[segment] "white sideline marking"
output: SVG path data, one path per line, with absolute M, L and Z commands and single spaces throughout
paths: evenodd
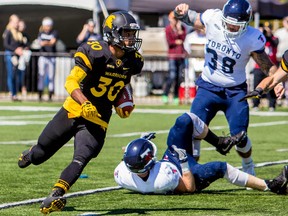
M 59 110 L 61 108 L 59 107 L 42 107 L 38 106 L 40 107 L 34 106 L 0 106 L 0 110 L 5 110 L 12 111 L 10 110 L 17 111 L 21 111 L 25 112 L 30 111 L 28 112 L 35 111 L 35 112 L 42 111 L 51 111 L 55 112 Z
M 68 198 L 72 197 L 81 196 L 98 193 L 101 192 L 116 190 L 123 188 L 119 186 L 114 186 L 116 187 L 109 187 L 97 189 L 91 190 L 82 191 L 71 193 L 67 193 L 69 194 L 64 195 L 64 197 Z M 5 203 L 0 205 L 0 210 L 2 209 L 14 207 L 22 205 L 26 205 L 31 204 L 42 202 L 46 197 L 41 197 L 43 198 L 32 199 L 16 202 L 9 203 Z
M 272 122 L 254 123 L 249 125 L 249 127 L 255 127 L 268 126 L 283 125 L 288 124 L 288 121 L 274 121 L 276 122 Z M 117 134 L 107 135 L 107 137 L 113 137 L 111 138 L 120 137 L 125 137 L 140 136 L 144 133 L 142 132 L 130 132 L 132 133 L 127 133 Z M 0 142 L 0 144 L 21 144 L 28 145 L 32 143 L 35 143 L 35 140 L 28 140 L 26 141 L 4 141 Z M 226 126 L 211 126 L 210 129 L 215 130 L 219 130 L 228 129 L 228 125 Z M 155 134 L 165 134 L 169 132 L 169 130 L 160 130 L 158 131 L 152 131 L 157 133 Z M 1 125 L 14 125 L 9 123 L 11 123 L 9 120 L 8 124 L 5 123 L 1 121 L 0 123 L 0 127 Z M 17 125 L 25 125 L 24 122 L 15 121 L 15 125 L 17 122 Z M 35 122 L 38 124 L 43 124 L 40 122 Z M 32 120 L 30 123 L 32 124 Z M 47 124 L 47 122 L 44 123 Z
M 44 125 L 48 123 L 48 121 L 1 121 L 0 124 L 0 126 L 18 126 L 33 125 Z
M 288 124 L 288 121 L 273 121 L 275 122 L 270 122 L 256 123 L 250 124 L 249 127 L 253 127 L 268 126 L 272 126 L 279 125 Z M 138 136 L 144 133 L 142 132 L 133 132 L 129 133 L 125 133 L 119 134 L 108 135 L 107 137 L 125 137 Z M 227 126 L 213 126 L 209 127 L 210 129 L 215 130 L 227 129 L 228 128 L 228 124 Z M 158 134 L 162 134 L 167 133 L 170 131 L 168 130 L 161 130 L 152 132 L 156 132 L 156 136 Z
M 21 119 L 33 119 L 46 118 L 50 118 L 54 116 L 54 114 L 44 114 L 40 115 L 29 115 L 13 116 L 0 116 L 0 120 L 5 120 L 18 119 L 16 120 Z
M 0 106 L 0 110 L 6 110 L 10 111 L 10 110 L 27 112 L 28 111 L 32 112 L 45 111 L 51 111 L 55 112 L 59 110 L 61 106 L 57 107 L 52 107 L 38 106 L 40 107 L 34 106 Z M 156 109 L 138 109 L 137 106 L 133 112 L 134 113 L 149 113 L 168 114 L 173 114 L 184 113 L 185 111 L 186 110 L 176 109 L 162 109 L 164 110 Z M 288 116 L 288 112 L 272 112 L 266 111 L 268 112 L 263 111 L 259 111 L 255 112 L 256 111 L 250 111 L 250 115 L 261 116 Z M 223 114 L 223 112 L 218 112 L 218 114 Z
M 288 149 L 277 149 L 276 151 L 280 152 L 284 152 L 288 151 Z

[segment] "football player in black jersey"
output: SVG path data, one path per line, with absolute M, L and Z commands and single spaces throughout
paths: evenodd
M 84 168 L 91 159 L 97 157 L 103 146 L 107 129 L 112 112 L 113 102 L 122 88 L 126 85 L 130 85 L 131 76 L 140 73 L 143 66 L 143 57 L 137 52 L 141 45 L 142 39 L 138 38 L 140 28 L 133 17 L 127 11 L 119 11 L 113 13 L 106 18 L 103 24 L 103 29 L 104 41 L 89 41 L 80 46 L 75 54 L 75 65 L 66 80 L 65 87 L 69 94 L 62 107 L 50 122 L 46 126 L 39 137 L 37 144 L 33 146 L 28 150 L 23 151 L 19 158 L 18 162 L 19 168 L 25 168 L 31 164 L 38 165 L 46 161 L 52 156 L 66 143 L 74 136 L 74 153 L 72 162 L 63 170 L 58 181 L 55 184 L 50 195 L 43 201 L 40 207 L 40 211 L 45 214 L 55 211 L 61 211 L 64 207 L 67 199 L 63 196 L 77 180 Z M 123 118 L 128 117 L 129 113 L 117 112 Z
M 282 57 L 280 64 L 280 66 L 274 74 L 262 80 L 255 89 L 246 95 L 240 100 L 244 100 L 250 98 L 261 98 L 263 94 L 267 93 L 268 92 L 274 88 L 275 93 L 278 98 L 280 99 L 284 95 L 285 89 L 282 82 L 286 81 L 288 77 L 288 50 L 286 50 Z

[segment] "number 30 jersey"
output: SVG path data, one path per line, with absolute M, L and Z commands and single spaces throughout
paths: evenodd
M 264 51 L 265 44 L 266 40 L 263 34 L 259 30 L 249 26 L 247 27 L 247 31 L 237 38 L 229 38 L 225 35 L 221 17 L 223 13 L 218 9 L 210 9 L 202 13 L 200 17 L 202 24 L 205 25 L 206 31 L 205 59 L 204 69 L 202 75 L 203 80 L 220 87 L 232 87 L 244 83 L 246 79 L 245 67 L 249 60 L 251 52 L 260 52 Z
M 89 41 L 79 46 L 74 56 L 75 61 L 75 65 L 66 79 L 65 88 L 70 95 L 75 89 L 80 88 L 82 92 L 95 107 L 102 117 L 100 118 L 96 116 L 85 119 L 107 128 L 112 112 L 112 108 L 113 102 L 122 88 L 126 85 L 130 83 L 131 76 L 141 72 L 143 65 L 143 57 L 139 53 L 134 51 L 125 53 L 125 54 L 121 59 L 117 59 L 111 52 L 107 43 L 103 41 Z M 80 104 L 75 101 L 71 96 L 68 96 L 63 106 L 68 112 L 70 118 L 80 117 L 82 109 Z

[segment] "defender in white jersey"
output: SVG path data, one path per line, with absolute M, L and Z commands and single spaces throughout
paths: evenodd
M 239 100 L 247 94 L 247 88 L 245 67 L 251 56 L 260 66 L 262 71 L 268 75 L 274 73 L 277 68 L 270 60 L 264 50 L 266 40 L 263 34 L 258 30 L 250 26 L 248 26 L 252 16 L 252 8 L 250 4 L 247 0 L 229 0 L 224 6 L 222 10 L 218 9 L 208 9 L 201 14 L 189 9 L 189 5 L 184 3 L 177 6 L 174 11 L 176 17 L 187 24 L 192 26 L 196 29 L 206 30 L 205 63 L 201 76 L 197 79 L 196 84 L 198 87 L 196 95 L 191 107 L 191 112 L 194 113 L 208 125 L 215 116 L 218 111 L 223 111 L 228 122 L 231 135 L 236 134 L 243 130 L 247 131 L 249 120 L 249 107 L 246 100 L 239 102 Z M 251 155 L 252 153 L 252 147 L 250 139 L 248 137 L 235 147 L 242 160 L 242 164 L 244 171 L 255 176 L 254 165 Z M 192 155 L 199 160 L 200 152 L 200 140 L 194 140 L 193 144 L 197 150 Z
M 156 146 L 150 139 L 155 138 L 154 133 L 149 134 L 148 136 L 131 141 L 126 147 L 124 154 L 123 159 L 114 171 L 114 178 L 117 184 L 126 189 L 145 194 L 153 193 L 157 194 L 178 193 L 190 193 L 199 192 L 210 185 L 211 183 L 220 178 L 224 178 L 229 182 L 236 185 L 244 187 L 250 187 L 255 189 L 264 191 L 269 190 L 278 194 L 287 194 L 288 170 L 288 166 L 285 166 L 279 176 L 271 180 L 264 180 L 243 172 L 224 162 L 215 161 L 204 164 L 198 164 L 193 157 L 186 153 L 186 149 L 180 148 L 190 146 L 189 142 L 192 136 L 205 138 L 212 135 L 207 132 L 207 126 L 198 117 L 191 113 L 186 113 L 178 117 L 172 128 L 170 129 L 167 141 L 168 148 L 164 154 L 162 160 L 158 161 L 156 159 L 157 150 Z M 247 133 L 242 133 L 237 136 L 228 138 L 234 140 L 234 144 L 240 143 Z

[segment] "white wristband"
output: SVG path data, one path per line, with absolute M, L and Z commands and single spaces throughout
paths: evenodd
M 182 173 L 190 171 L 188 161 L 187 161 L 183 163 L 181 163 Z

